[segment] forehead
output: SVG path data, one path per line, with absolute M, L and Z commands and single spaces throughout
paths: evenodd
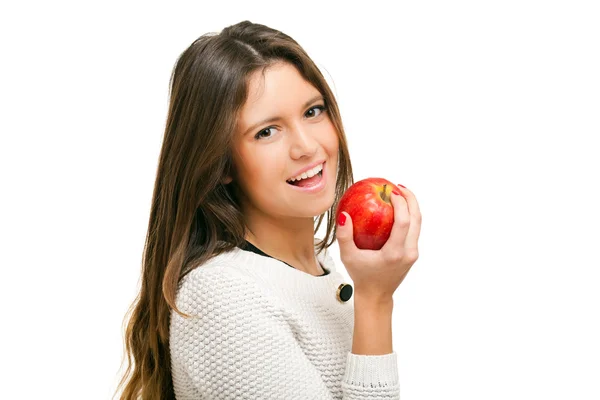
M 301 106 L 310 98 L 320 94 L 318 90 L 302 77 L 295 67 L 287 63 L 277 63 L 263 70 L 253 72 L 248 81 L 248 95 L 240 114 L 240 124 L 243 129 L 262 119 L 274 116 L 283 116 L 291 112 L 296 113 Z

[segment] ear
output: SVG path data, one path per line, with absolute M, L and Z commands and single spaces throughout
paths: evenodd
M 225 185 L 230 183 L 233 180 L 232 177 L 228 176 L 222 181 L 224 183 L 222 184 L 226 184 Z

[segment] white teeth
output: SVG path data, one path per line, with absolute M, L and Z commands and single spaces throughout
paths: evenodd
M 312 170 L 307 171 L 298 176 L 287 181 L 289 182 L 293 182 L 297 180 L 306 179 L 312 177 L 317 174 L 322 170 L 324 164 L 320 164 L 312 169 Z

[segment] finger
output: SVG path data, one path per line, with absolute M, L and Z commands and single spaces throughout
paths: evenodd
M 340 251 L 340 258 L 344 255 L 351 254 L 358 250 L 354 242 L 353 237 L 353 224 L 352 219 L 349 214 L 345 212 L 340 212 L 342 213 L 338 213 L 337 219 L 336 230 L 335 234 L 337 239 Z M 339 224 L 344 221 L 343 225 Z M 344 218 L 339 214 L 343 214 Z M 344 262 L 343 258 L 341 262 Z
M 390 236 L 382 248 L 381 251 L 389 253 L 395 253 L 404 247 L 406 236 L 410 226 L 410 217 L 406 201 L 403 197 L 392 192 L 390 199 L 394 212 L 394 220 Z
M 420 208 L 417 201 L 415 196 L 410 190 L 403 187 L 398 186 L 401 192 L 403 197 L 405 198 L 410 215 L 411 221 L 409 229 L 407 235 L 405 243 L 406 248 L 414 249 L 418 249 L 418 239 L 420 235 L 421 227 L 421 220 L 422 220 Z

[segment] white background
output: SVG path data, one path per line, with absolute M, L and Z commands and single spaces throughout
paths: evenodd
M 398 354 L 402 400 L 439 399 L 600 399 L 600 195 L 599 191 L 600 75 L 600 16 L 598 2 L 588 1 L 463 1 L 369 2 L 354 6 L 344 2 L 163 2 L 24 2 L 0 5 L 0 123 L 2 315 L 1 399 L 109 399 L 116 385 L 123 351 L 122 320 L 137 291 L 143 244 L 168 103 L 168 81 L 177 56 L 198 37 L 246 19 L 281 30 L 297 40 L 321 68 L 337 96 L 349 142 L 356 180 L 377 175 L 406 186 L 416 194 L 423 216 L 419 259 L 396 293 L 393 320 L 394 349 Z M 331 249 L 334 260 L 340 264 L 337 242 Z

